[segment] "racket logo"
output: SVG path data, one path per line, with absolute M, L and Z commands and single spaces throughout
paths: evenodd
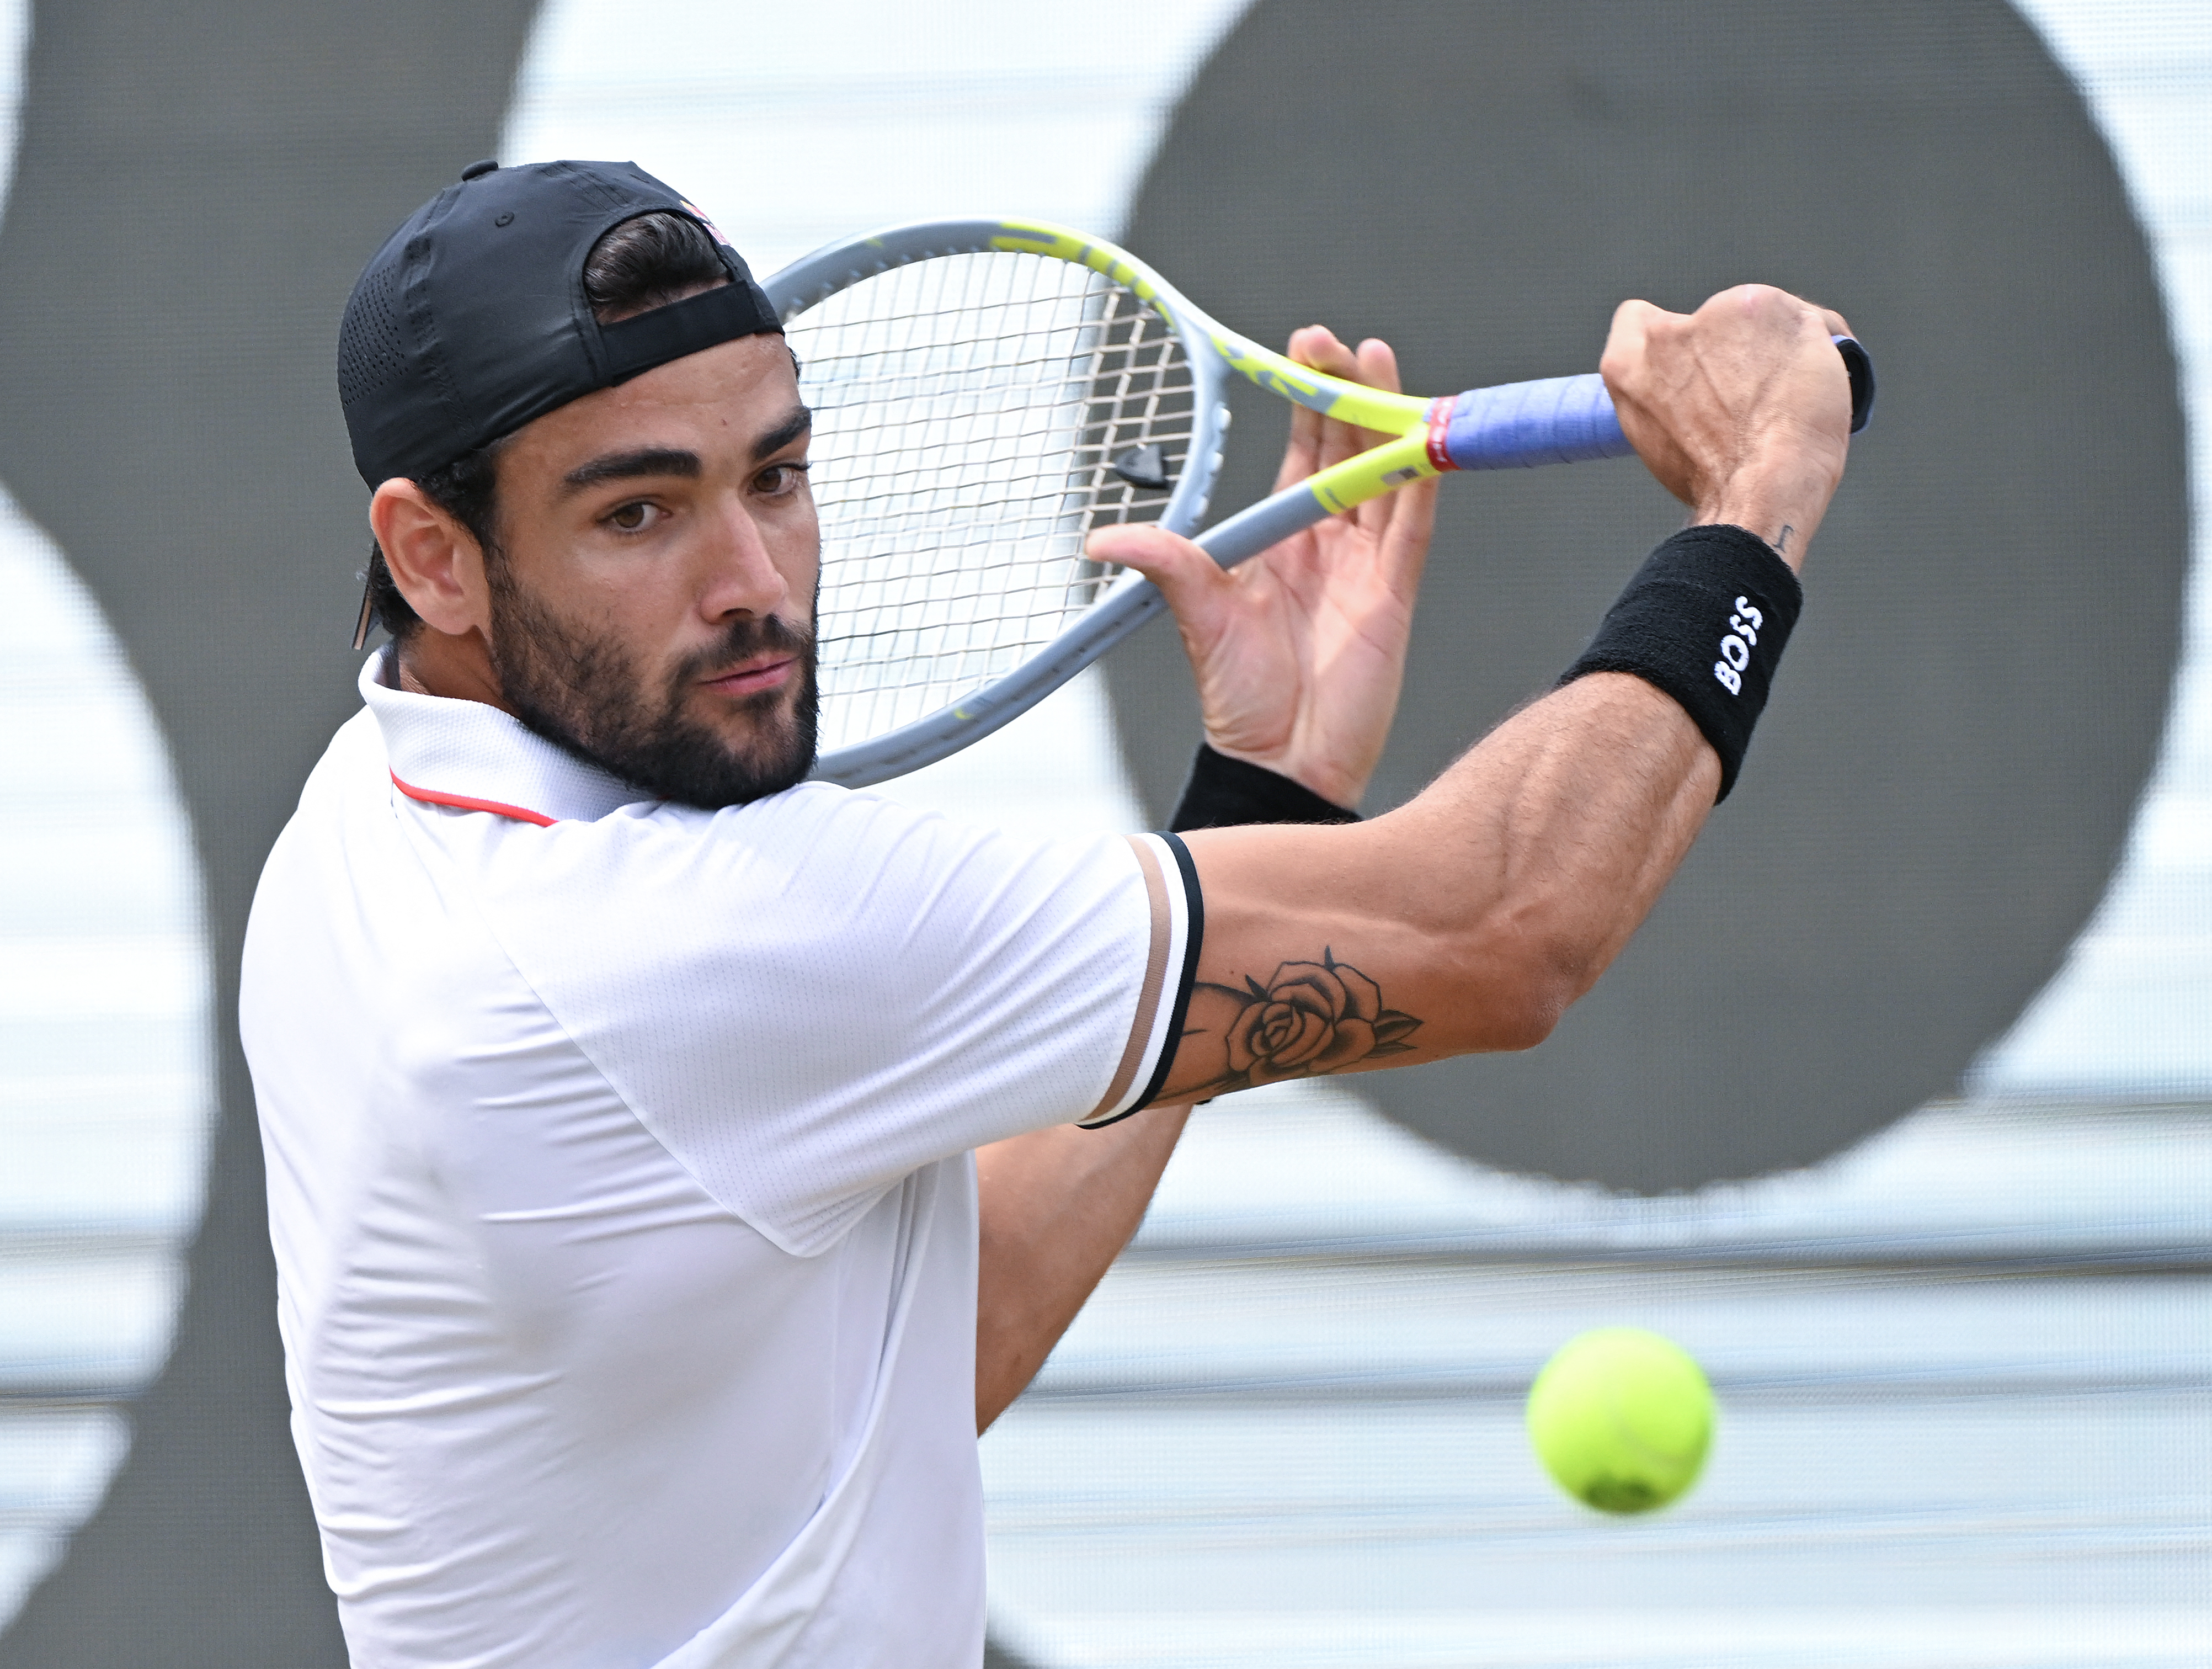
M 1285 374 L 1289 362 L 1249 351 L 1237 339 L 1218 333 L 1210 333 L 1212 341 L 1228 362 L 1253 383 L 1279 396 L 1326 415 L 1341 396 L 1330 383 L 1308 381 Z
M 1741 675 L 1749 667 L 1752 649 L 1758 643 L 1758 632 L 1764 624 L 1763 612 L 1740 595 L 1735 600 L 1735 612 L 1729 618 L 1729 632 L 1722 638 L 1718 649 L 1722 658 L 1714 664 L 1713 672 L 1716 679 L 1732 694 L 1741 694 Z

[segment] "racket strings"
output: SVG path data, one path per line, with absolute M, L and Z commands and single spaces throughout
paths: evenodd
M 927 259 L 865 279 L 789 322 L 815 423 L 812 484 L 822 521 L 823 563 L 818 624 L 825 750 L 872 738 L 936 711 L 1028 659 L 1102 594 L 1115 576 L 1082 558 L 1084 537 L 1098 524 L 1157 518 L 1188 461 L 1194 412 L 1188 364 L 1169 323 L 1127 289 L 1083 267 L 1035 255 L 993 253 Z

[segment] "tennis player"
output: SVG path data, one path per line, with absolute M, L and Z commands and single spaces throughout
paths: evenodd
M 1795 571 L 1843 471 L 1850 400 L 1827 314 L 1771 289 L 1729 290 L 1687 317 L 1624 305 L 1604 366 L 1632 440 L 1693 521 L 1646 561 L 1556 691 L 1507 721 L 1411 803 L 1366 823 L 1352 813 L 1393 710 L 1431 505 L 1418 488 L 1223 576 L 1186 540 L 1138 528 L 1095 535 L 1092 553 L 1150 573 L 1173 602 L 1204 699 L 1207 734 L 1173 834 L 1022 838 L 805 780 L 814 752 L 811 610 L 819 553 L 806 478 L 807 414 L 775 318 L 741 259 L 695 209 L 630 164 L 470 168 L 398 229 L 362 273 L 341 328 L 340 393 L 376 539 L 368 606 L 391 632 L 264 872 L 246 944 L 240 1021 L 261 1106 L 295 1431 L 356 1665 L 975 1667 L 984 1614 L 976 1428 L 1018 1390 L 1134 1222 L 1187 1103 L 1257 1084 L 1535 1044 L 1626 943 L 1736 771 L 1799 602 Z M 1292 346 L 1311 363 L 1389 383 L 1388 350 L 1304 332 Z M 1349 452 L 1361 438 L 1302 415 L 1285 472 Z

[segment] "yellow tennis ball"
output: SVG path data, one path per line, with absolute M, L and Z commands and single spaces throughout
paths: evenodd
M 1651 1510 L 1676 1500 L 1694 1483 L 1706 1459 L 1717 1412 L 1710 1386 L 1696 1361 L 1674 1342 L 1646 1330 L 1621 1327 L 1586 1331 L 1563 1346 L 1540 1371 L 1530 1389 L 1526 1409 L 1527 1428 L 1538 1456 L 1561 1489 L 1600 1511 L 1626 1514 Z

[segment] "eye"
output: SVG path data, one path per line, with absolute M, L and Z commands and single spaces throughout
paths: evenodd
M 666 513 L 659 507 L 646 501 L 636 501 L 619 506 L 603 518 L 606 524 L 619 532 L 631 533 L 644 531 L 665 518 Z
M 806 478 L 811 466 L 807 460 L 793 460 L 770 465 L 759 472 L 754 479 L 754 490 L 769 496 L 785 496 L 795 492 Z

